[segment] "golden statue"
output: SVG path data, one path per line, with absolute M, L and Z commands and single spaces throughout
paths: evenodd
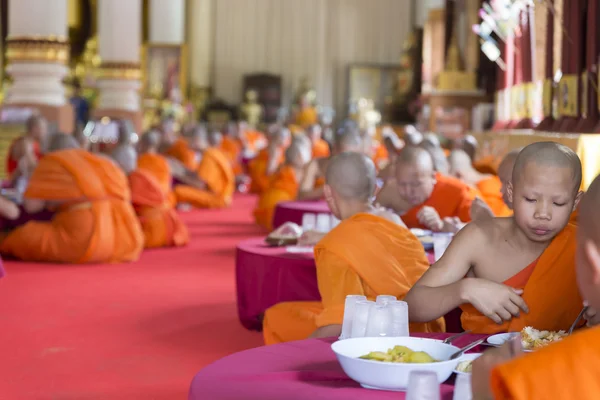
M 457 41 L 457 35 L 453 35 L 451 41 L 447 54 L 446 58 L 445 71 L 463 71 L 462 64 L 462 59 Z
M 258 102 L 258 93 L 254 90 L 248 90 L 245 95 L 246 101 L 241 105 L 240 110 L 241 114 L 248 124 L 252 129 L 256 129 L 260 123 L 263 113 L 263 108 Z
M 301 106 L 305 103 L 308 103 L 309 106 L 315 106 L 316 100 L 316 91 L 313 89 L 308 76 L 304 76 L 300 81 L 300 84 L 295 96 L 295 103 L 297 106 Z
M 97 36 L 93 36 L 87 41 L 83 52 L 70 71 L 70 75 L 68 80 L 72 83 L 78 82 L 80 84 L 82 91 L 82 95 L 93 105 L 97 96 L 96 85 L 96 71 L 99 67 L 101 62 L 98 50 L 98 43 Z

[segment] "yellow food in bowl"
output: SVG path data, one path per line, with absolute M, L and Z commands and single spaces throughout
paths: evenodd
M 386 352 L 377 351 L 369 353 L 360 357 L 361 359 L 384 362 L 399 363 L 433 363 L 439 361 L 436 360 L 427 353 L 422 351 L 414 351 L 405 346 L 396 346 Z

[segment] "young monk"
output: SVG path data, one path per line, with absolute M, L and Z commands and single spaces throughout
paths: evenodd
M 256 223 L 270 231 L 274 230 L 272 224 L 274 211 L 278 203 L 293 200 L 297 197 L 299 186 L 299 182 L 302 180 L 306 164 L 310 161 L 311 155 L 311 145 L 303 140 L 295 139 L 285 151 L 285 162 L 276 173 L 272 176 L 269 188 L 260 195 L 256 208 L 253 213 Z
M 472 222 L 458 233 L 440 260 L 429 269 L 406 296 L 412 321 L 426 321 L 443 315 L 459 306 L 463 309 L 462 324 L 464 329 L 487 334 L 510 331 L 519 331 L 528 326 L 543 330 L 561 330 L 568 329 L 582 308 L 582 300 L 577 289 L 574 270 L 575 228 L 567 223 L 580 198 L 581 164 L 576 154 L 565 146 L 552 142 L 539 142 L 526 147 L 518 154 L 508 192 L 515 214 L 510 218 L 494 218 Z
M 270 176 L 275 173 L 283 161 L 284 157 L 284 152 L 288 145 L 291 139 L 291 132 L 286 128 L 275 127 L 270 133 L 268 146 L 260 151 L 256 157 L 249 163 L 248 170 L 251 181 L 249 192 L 257 194 L 260 194 L 268 188 Z
M 58 134 L 53 136 L 47 154 L 40 160 L 30 179 L 23 201 L 24 210 L 32 214 L 47 208 L 55 209 L 56 213 L 50 222 L 30 221 L 11 232 L 0 245 L 0 252 L 27 261 L 74 263 L 122 262 L 137 260 L 143 248 L 143 233 L 130 202 L 130 194 L 126 178 L 117 165 L 108 158 L 95 155 L 80 149 L 73 136 Z
M 322 139 L 322 129 L 320 125 L 316 124 L 311 124 L 307 129 L 306 134 L 311 143 L 312 147 L 312 158 L 325 158 L 330 156 L 330 150 L 329 145 L 326 141 Z
M 210 146 L 211 137 L 204 129 L 196 129 L 190 139 L 189 148 L 199 155 L 201 160 L 195 171 L 199 180 L 204 183 L 206 189 L 199 189 L 195 187 L 187 185 L 176 185 L 174 192 L 178 202 L 189 204 L 193 207 L 198 208 L 220 208 L 230 206 L 235 189 L 235 177 L 230 163 L 227 157 L 216 147 Z
M 323 190 L 324 178 L 326 169 L 331 157 L 314 159 L 307 165 L 299 188 L 298 199 L 303 200 L 317 200 L 322 199 L 324 195 Z M 360 136 L 356 131 L 350 130 L 346 130 L 337 136 L 334 148 L 334 154 L 339 154 L 345 152 L 362 152 L 362 140 Z
M 333 158 L 326 172 L 325 196 L 332 213 L 342 221 L 317 244 L 314 251 L 321 302 L 305 302 L 281 303 L 270 308 L 265 314 L 263 332 L 266 344 L 305 339 L 309 337 L 331 337 L 340 335 L 343 317 L 345 299 L 346 295 L 364 295 L 372 301 L 380 294 L 390 294 L 402 299 L 410 288 L 429 267 L 423 248 L 418 240 L 402 223 L 399 217 L 386 211 L 375 208 L 370 202 L 376 183 L 376 169 L 372 160 L 360 153 L 342 153 Z M 439 332 L 444 330 L 443 319 L 433 320 L 428 324 L 411 324 L 411 332 Z
M 502 195 L 502 183 L 498 176 L 494 175 L 479 173 L 472 165 L 471 160 L 467 153 L 462 150 L 455 150 L 450 153 L 448 159 L 450 170 L 450 175 L 462 181 L 468 185 L 477 189 L 481 193 L 483 201 L 489 206 L 494 216 L 501 217 L 508 216 L 512 214 L 511 210 L 503 200 Z
M 600 386 L 597 364 L 600 359 L 600 348 L 598 344 L 600 337 L 600 326 L 575 333 L 576 334 L 548 347 L 523 355 L 519 343 L 510 343 L 500 348 L 485 353 L 473 366 L 473 392 L 475 399 L 508 399 L 519 400 L 542 399 L 600 399 Z M 583 197 L 579 207 L 582 218 L 577 231 L 576 260 L 575 264 L 578 285 L 581 293 L 589 305 L 586 317 L 593 326 L 599 323 L 596 311 L 600 309 L 600 215 L 597 210 L 600 199 L 600 178 L 596 178 Z
M 418 228 L 429 229 L 436 232 L 455 232 L 458 228 L 455 221 L 456 217 L 463 222 L 471 221 L 470 212 L 471 205 L 476 193 L 464 183 L 435 171 L 432 159 L 429 153 L 420 147 L 406 147 L 398 156 L 396 160 L 396 178 L 394 182 L 398 191 L 399 197 L 394 203 L 395 211 L 399 212 L 403 220 L 409 228 Z
M 28 118 L 26 122 L 26 133 L 12 142 L 8 150 L 6 170 L 10 177 L 17 179 L 12 177 L 13 173 L 19 167 L 19 163 L 26 163 L 34 166 L 42 155 L 42 149 L 46 139 L 47 133 L 47 122 L 42 116 L 35 115 Z M 27 160 L 21 161 L 23 159 Z
M 144 234 L 144 248 L 151 248 L 181 246 L 186 245 L 189 241 L 189 236 L 187 228 L 173 208 L 169 200 L 170 184 L 167 189 L 155 178 L 153 173 L 142 168 L 137 168 L 137 154 L 132 145 L 122 145 L 115 148 L 111 154 L 112 157 L 127 175 L 131 191 L 131 201 L 138 217 Z

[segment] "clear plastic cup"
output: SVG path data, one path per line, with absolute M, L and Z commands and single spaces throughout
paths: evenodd
M 472 400 L 472 396 L 471 375 L 469 374 L 458 374 L 455 381 L 453 400 Z
M 361 301 L 367 301 L 366 297 L 362 295 L 347 295 L 345 301 L 344 313 L 342 327 L 342 331 L 341 335 L 339 339 L 346 339 L 351 337 L 352 324 L 354 317 L 354 311 L 356 302 Z
M 378 297 L 377 295 L 376 302 L 378 304 L 386 304 L 397 301 L 397 299 L 395 296 L 387 295 L 379 295 Z
M 375 305 L 375 303 L 371 301 L 365 300 L 357 301 L 355 304 L 350 337 L 352 338 L 365 337 L 366 329 L 370 311 L 371 307 Z
M 316 214 L 312 213 L 304 213 L 302 219 L 302 227 L 304 232 L 310 231 L 316 229 Z
M 324 214 L 320 213 L 322 214 L 317 214 L 316 219 L 316 230 L 320 232 L 325 233 L 329 232 L 331 229 L 331 216 L 328 214 Z
M 433 244 L 435 261 L 438 261 L 443 255 L 453 238 L 453 233 L 433 233 Z
M 384 337 L 391 336 L 392 330 L 392 317 L 391 308 L 386 304 L 376 304 L 371 307 L 368 318 L 365 337 Z
M 331 219 L 330 224 L 332 229 L 339 225 L 341 221 L 333 215 L 331 215 Z
M 406 337 L 410 335 L 409 327 L 408 304 L 403 301 L 397 301 L 389 304 L 388 305 L 390 308 L 392 316 L 392 320 L 391 331 L 390 336 L 397 337 Z
M 432 371 L 412 371 L 410 374 L 406 396 L 406 400 L 441 400 L 440 387 L 436 373 Z

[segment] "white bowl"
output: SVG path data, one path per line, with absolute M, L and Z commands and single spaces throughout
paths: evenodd
M 332 344 L 332 348 L 344 372 L 352 379 L 366 388 L 383 390 L 400 391 L 406 390 L 411 371 L 435 371 L 440 384 L 448 379 L 461 359 L 449 360 L 447 359 L 460 348 L 433 339 L 406 337 L 366 337 L 341 340 Z M 422 351 L 426 352 L 439 362 L 422 364 L 381 362 L 361 359 L 359 357 L 374 351 L 381 351 L 385 352 L 397 345 L 405 346 L 414 351 Z

